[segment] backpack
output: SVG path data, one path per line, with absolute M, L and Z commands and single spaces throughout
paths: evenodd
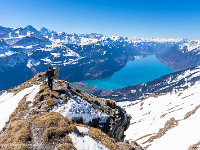
M 53 68 L 54 74 L 53 79 L 58 79 L 60 69 L 59 69 L 56 67 Z

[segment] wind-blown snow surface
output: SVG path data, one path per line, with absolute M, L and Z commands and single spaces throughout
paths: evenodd
M 89 136 L 85 136 L 74 134 L 76 133 L 72 133 L 68 135 L 71 137 L 73 144 L 77 150 L 109 150 L 109 149 L 105 147 L 105 146 L 100 143 L 99 143 L 93 139 Z
M 56 101 L 59 103 L 57 106 L 56 105 L 52 111 L 58 112 L 64 116 L 70 119 L 70 120 L 74 120 L 82 118 L 83 119 L 83 123 L 86 124 L 90 122 L 91 121 L 96 118 L 100 118 L 101 119 L 100 122 L 102 123 L 106 123 L 108 116 L 108 115 L 104 113 L 99 110 L 94 109 L 88 102 L 79 97 L 76 98 L 71 95 L 70 100 L 65 104 L 61 101 L 57 99 Z
M 15 95 L 12 93 L 5 92 L 0 95 L 0 131 L 5 125 L 5 124 L 9 119 L 9 117 L 14 111 L 21 99 L 26 95 L 27 95 L 27 101 L 33 101 L 35 96 L 39 91 L 40 87 L 40 85 L 32 85 L 34 86 L 25 89 L 21 91 Z
M 197 83 L 191 87 L 182 91 L 174 92 L 164 95 L 156 97 L 151 97 L 141 101 L 127 102 L 120 102 L 117 104 L 122 106 L 126 109 L 127 113 L 131 115 L 132 119 L 131 124 L 127 131 L 125 132 L 127 140 L 135 140 L 144 147 L 150 145 L 147 149 L 150 150 L 187 150 L 190 146 L 199 142 L 200 140 L 200 129 L 199 131 L 200 123 L 200 118 L 199 120 L 200 112 L 200 99 L 199 101 L 200 93 L 200 83 Z M 156 139 L 152 142 L 148 142 L 144 143 L 146 141 L 152 136 L 156 135 L 160 129 L 164 127 L 166 122 L 173 117 L 178 121 L 178 125 L 173 128 L 168 130 L 164 135 Z M 190 111 L 192 115 L 188 117 L 186 117 Z M 191 112 L 193 109 L 193 113 Z

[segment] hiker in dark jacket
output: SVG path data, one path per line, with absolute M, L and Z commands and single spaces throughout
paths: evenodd
M 51 90 L 52 90 L 53 84 L 52 83 L 54 75 L 54 73 L 51 67 L 48 67 L 48 70 L 46 72 L 45 77 L 48 77 L 48 85 L 50 89 Z

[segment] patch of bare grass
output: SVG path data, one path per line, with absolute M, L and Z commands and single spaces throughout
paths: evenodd
M 199 142 L 195 144 L 190 146 L 188 149 L 189 150 L 199 150 L 200 148 L 200 140 Z
M 0 136 L 0 149 L 4 150 L 8 149 L 21 150 L 28 150 L 31 148 L 28 145 L 28 141 L 32 140 L 31 139 L 31 132 L 29 128 L 31 123 L 27 121 L 23 120 L 12 120 L 14 121 L 10 122 L 7 128 L 4 133 Z
M 76 127 L 74 123 L 65 117 L 64 117 L 60 114 L 56 112 L 52 112 L 48 113 L 47 112 L 43 114 L 38 114 L 33 116 L 32 119 L 33 123 L 37 126 L 43 129 L 43 137 L 45 141 L 49 141 L 53 137 L 60 138 L 65 137 L 66 134 L 72 132 L 79 133 L 79 132 Z
M 21 117 L 22 116 L 22 112 L 28 108 L 28 104 L 32 102 L 28 101 L 26 101 L 26 99 L 27 95 L 25 95 L 21 101 L 19 103 L 17 107 L 14 111 L 10 116 L 9 118 L 10 120 L 15 117 Z
M 76 150 L 76 148 L 72 145 L 74 144 L 68 143 L 63 143 L 65 144 L 60 144 L 58 150 Z
M 197 106 L 193 109 L 193 110 L 186 113 L 184 117 L 184 119 L 187 119 L 188 118 L 197 111 L 200 107 L 200 105 L 199 105 Z
M 176 111 L 182 110 L 182 108 L 180 108 L 169 112 L 162 115 L 161 116 L 160 118 L 163 118 L 168 114 L 172 113 Z
M 147 137 L 152 135 L 153 134 L 149 134 L 145 135 L 135 140 L 136 141 L 140 140 Z
M 109 137 L 106 133 L 103 132 L 99 129 L 91 127 L 84 125 L 79 124 L 79 126 L 82 126 L 87 128 L 92 132 L 88 133 L 85 133 L 85 135 L 88 135 L 98 142 L 100 142 L 104 145 L 111 150 L 123 150 L 123 148 L 122 148 L 118 145 L 116 144 L 114 139 Z
M 45 101 L 46 105 L 44 108 L 44 109 L 48 110 L 52 108 L 54 108 L 52 107 L 58 104 L 58 102 L 54 99 L 62 99 L 58 94 L 57 92 L 51 91 L 49 90 L 47 86 L 43 85 L 41 85 L 40 90 L 35 97 L 34 106 L 38 104 L 40 104 L 40 102 Z
M 156 139 L 160 138 L 161 137 L 169 130 L 173 128 L 178 125 L 178 121 L 174 119 L 176 118 L 173 117 L 171 118 L 165 123 L 164 127 L 160 129 L 156 135 L 152 136 L 146 141 L 143 143 L 141 144 L 144 144 L 148 142 L 152 142 Z

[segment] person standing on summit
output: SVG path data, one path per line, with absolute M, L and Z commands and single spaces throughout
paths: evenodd
M 51 91 L 53 87 L 53 85 L 52 80 L 53 82 L 54 73 L 51 67 L 48 67 L 48 70 L 46 72 L 45 77 L 48 77 L 48 85 L 50 89 Z

